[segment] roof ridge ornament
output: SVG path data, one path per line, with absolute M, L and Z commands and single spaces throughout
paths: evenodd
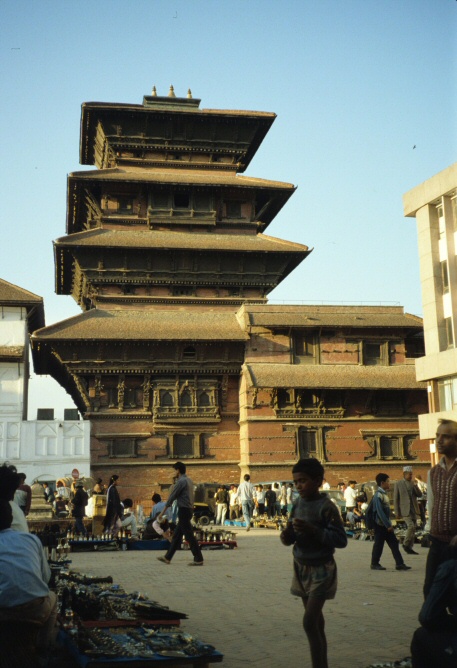
M 188 99 L 192 99 L 192 93 L 190 88 L 189 88 L 187 93 L 187 97 Z
M 151 96 L 156 97 L 157 97 L 157 92 L 155 84 L 152 88 L 152 91 Z
M 177 96 L 175 94 L 173 85 L 170 85 L 169 94 L 168 92 L 168 97 L 176 98 L 175 97 Z

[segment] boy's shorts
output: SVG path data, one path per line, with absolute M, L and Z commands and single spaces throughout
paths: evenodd
M 292 595 L 301 597 L 305 599 L 312 598 L 319 598 L 327 600 L 335 598 L 337 587 L 337 569 L 335 561 L 333 559 L 324 564 L 315 566 L 307 565 L 303 565 L 294 560 L 294 564 L 293 568 L 294 572 L 291 588 L 290 590 Z

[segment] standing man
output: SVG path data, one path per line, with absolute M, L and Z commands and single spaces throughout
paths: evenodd
M 254 487 L 250 480 L 250 475 L 245 473 L 243 482 L 241 482 L 238 488 L 238 498 L 240 501 L 242 507 L 242 511 L 246 525 L 246 531 L 250 531 L 250 525 L 254 507 L 254 502 L 253 498 L 254 494 Z
M 444 561 L 457 558 L 457 422 L 449 420 L 441 419 L 438 424 L 436 435 L 436 444 L 437 452 L 442 456 L 438 464 L 429 471 L 427 489 L 428 521 L 430 525 L 430 547 L 427 559 L 424 587 L 424 596 L 428 596 L 435 574 L 439 567 Z
M 390 548 L 396 564 L 396 570 L 405 571 L 411 568 L 405 565 L 399 549 L 399 544 L 394 532 L 390 517 L 390 501 L 387 492 L 390 488 L 389 475 L 380 472 L 376 477 L 376 481 L 378 488 L 373 496 L 374 524 L 374 543 L 372 553 L 371 570 L 387 570 L 380 563 L 384 545 L 386 542 Z
M 87 532 L 84 525 L 84 519 L 86 512 L 86 508 L 88 501 L 88 495 L 84 488 L 83 482 L 78 480 L 75 484 L 76 491 L 72 502 L 73 506 L 72 515 L 75 520 L 75 529 L 77 533 L 85 536 Z
M 202 566 L 204 562 L 202 554 L 194 533 L 191 521 L 193 515 L 194 501 L 194 488 L 192 480 L 186 476 L 186 467 L 184 463 L 180 462 L 176 462 L 173 467 L 176 472 L 175 477 L 176 481 L 170 492 L 164 508 L 158 516 L 156 521 L 160 522 L 167 509 L 170 508 L 174 501 L 177 500 L 178 512 L 178 521 L 171 543 L 165 556 L 158 557 L 158 560 L 169 565 L 176 551 L 181 544 L 183 535 L 188 543 L 194 557 L 194 561 L 189 563 L 189 566 Z
M 225 521 L 227 511 L 228 495 L 227 491 L 223 485 L 219 485 L 218 490 L 215 497 L 216 501 L 216 516 L 215 525 L 223 525 Z
M 230 504 L 230 509 L 229 520 L 236 520 L 239 514 L 238 510 L 239 506 L 238 505 L 238 501 L 237 497 L 238 493 L 236 485 L 231 484 L 229 492 Z
M 394 503 L 395 515 L 397 519 L 402 518 L 406 524 L 407 529 L 403 544 L 403 548 L 407 554 L 417 555 L 418 554 L 413 548 L 415 540 L 416 523 L 419 510 L 417 499 L 421 496 L 421 491 L 412 481 L 413 477 L 412 466 L 403 466 L 403 479 L 397 482 L 394 489 Z
M 347 514 L 352 513 L 357 504 L 357 492 L 355 489 L 356 481 L 350 479 L 346 488 L 343 492 L 346 504 L 346 510 Z

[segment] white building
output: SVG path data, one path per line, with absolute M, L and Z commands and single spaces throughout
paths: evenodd
M 427 381 L 429 394 L 429 414 L 419 416 L 420 438 L 434 439 L 439 417 L 457 421 L 457 265 L 456 261 L 457 245 L 457 162 L 430 179 L 406 193 L 403 198 L 405 216 L 415 217 L 417 222 L 422 294 L 425 347 L 425 356 L 415 361 L 417 381 Z
M 71 411 L 71 420 L 40 419 L 27 421 L 27 406 L 29 371 L 29 335 L 35 330 L 45 325 L 43 299 L 34 294 L 0 279 L 0 463 L 7 461 L 26 474 L 28 485 L 37 480 L 49 482 L 71 474 L 76 467 L 82 476 L 90 476 L 89 444 L 90 440 L 90 422 L 79 420 L 75 411 Z M 38 417 L 51 417 L 44 412 Z

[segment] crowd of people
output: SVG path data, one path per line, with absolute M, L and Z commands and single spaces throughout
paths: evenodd
M 249 531 L 254 511 L 271 517 L 279 514 L 287 519 L 280 535 L 282 544 L 293 547 L 292 595 L 302 598 L 304 607 L 303 627 L 309 643 L 312 668 L 327 668 L 327 643 L 323 613 L 325 601 L 334 598 L 337 588 L 337 571 L 334 555 L 335 549 L 347 546 L 347 534 L 339 508 L 325 492 L 323 467 L 317 459 L 300 459 L 292 470 L 294 483 L 253 485 L 247 473 L 239 486 L 232 485 L 229 491 L 220 486 L 216 495 L 216 505 L 226 507 L 216 511 L 216 522 L 222 523 L 228 511 L 230 517 L 244 517 Z M 441 459 L 429 472 L 427 486 L 418 475 L 413 482 L 412 466 L 404 466 L 402 479 L 395 485 L 393 499 L 396 517 L 403 519 L 407 528 L 402 551 L 414 556 L 414 526 L 424 520 L 419 504 L 427 495 L 430 547 L 427 559 L 424 584 L 424 603 L 419 616 L 420 626 L 415 633 L 411 645 L 413 668 L 456 667 L 457 651 L 457 422 L 441 419 L 436 432 L 436 447 Z M 55 638 L 56 598 L 48 586 L 50 571 L 39 539 L 28 532 L 26 517 L 30 510 L 31 490 L 14 466 L 5 463 L 0 468 L 0 621 L 36 623 L 40 629 L 38 640 L 39 653 L 45 660 Z M 191 522 L 194 508 L 194 484 L 187 475 L 185 463 L 177 462 L 173 466 L 173 485 L 165 502 L 158 493 L 154 493 L 149 521 L 158 535 L 168 539 L 168 548 L 159 561 L 169 566 L 184 537 L 194 558 L 188 565 L 203 566 L 204 559 Z M 377 487 L 369 504 L 361 500 L 354 480 L 349 482 L 344 494 L 348 510 L 356 519 L 358 509 L 373 520 L 374 538 L 371 559 L 371 570 L 386 571 L 380 561 L 386 542 L 391 551 L 398 571 L 410 570 L 404 561 L 391 519 L 390 481 L 388 474 L 381 472 L 376 477 Z M 119 477 L 113 474 L 106 490 L 106 513 L 103 524 L 105 531 L 116 532 L 127 520 L 134 531 L 133 501 L 129 498 L 121 502 L 118 489 Z M 76 481 L 68 496 L 76 523 L 83 532 L 80 522 L 88 495 L 82 483 Z M 51 495 L 44 486 L 43 494 L 51 504 Z M 105 493 L 100 479 L 97 494 Z

